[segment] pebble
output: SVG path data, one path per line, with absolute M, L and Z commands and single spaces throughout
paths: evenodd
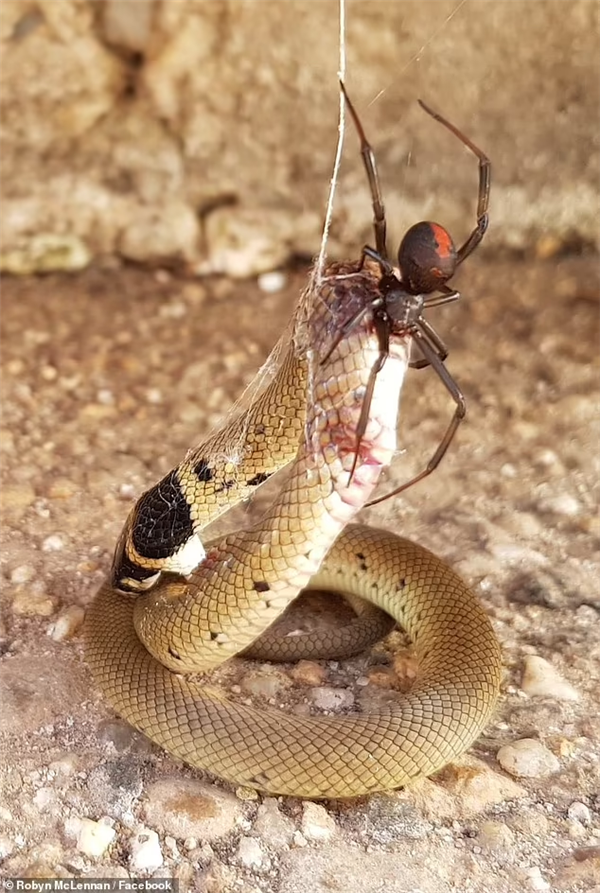
M 529 738 L 523 738 L 500 748 L 497 754 L 497 760 L 505 771 L 512 775 L 525 778 L 547 777 L 560 769 L 560 764 L 555 755 L 538 740 Z
M 165 838 L 165 845 L 169 852 L 169 857 L 178 861 L 181 857 L 177 844 L 176 840 L 171 836 L 167 835 Z
M 259 842 L 255 838 L 249 837 L 242 837 L 239 842 L 235 857 L 247 868 L 259 868 L 263 865 L 264 859 L 264 854 Z
M 313 688 L 310 693 L 310 700 L 317 708 L 325 710 L 333 710 L 351 707 L 354 705 L 355 698 L 353 693 L 344 689 L 340 689 L 327 686 L 317 688 Z
M 334 819 L 323 806 L 313 803 L 304 803 L 301 827 L 302 834 L 307 841 L 320 842 L 328 841 L 336 833 L 336 825 Z
M 139 733 L 129 724 L 116 719 L 117 720 L 110 720 L 99 723 L 97 729 L 97 737 L 99 742 L 103 744 L 108 744 L 117 753 L 126 753 L 130 752 L 145 753 L 149 753 L 152 748 L 150 741 L 144 736 Z
M 38 789 L 33 797 L 32 801 L 36 808 L 41 812 L 46 812 L 50 810 L 57 811 L 56 808 L 58 801 L 57 793 L 51 788 L 45 786 Z
M 29 582 L 36 577 L 36 569 L 31 565 L 19 565 L 18 567 L 14 568 L 10 574 L 10 582 L 17 584 L 21 584 Z
M 129 863 L 131 868 L 134 872 L 147 871 L 153 871 L 159 868 L 163 865 L 163 857 L 158 836 L 156 832 L 140 825 L 136 830 L 131 842 L 131 850 Z
M 591 812 L 588 806 L 582 802 L 578 801 L 573 801 L 568 808 L 567 814 L 570 819 L 578 822 L 584 825 L 591 825 Z
M 530 867 L 532 868 L 525 869 L 524 874 L 530 888 L 531 889 L 537 891 L 544 891 L 550 889 L 550 884 L 543 876 L 539 867 L 537 866 Z
M 43 552 L 53 552 L 60 551 L 65 547 L 64 539 L 58 533 L 47 537 L 43 540 L 41 548 Z
M 220 790 L 214 786 L 194 780 L 171 776 L 159 780 L 147 787 L 147 799 L 143 806 L 143 819 L 150 826 L 177 839 L 196 838 L 206 842 L 222 836 L 232 831 L 241 815 L 241 804 L 234 795 Z
M 466 765 L 450 765 L 439 774 L 436 782 L 425 779 L 412 789 L 412 793 L 417 795 L 419 810 L 426 818 L 436 821 L 453 818 L 458 814 L 465 817 L 481 814 L 492 806 L 511 800 L 521 799 L 527 795 L 525 788 L 503 774 L 493 771 L 482 762 L 471 758 L 464 758 Z
M 249 695 L 258 696 L 268 699 L 273 699 L 284 689 L 291 685 L 289 678 L 279 671 L 270 668 L 268 673 L 258 672 L 250 672 L 244 676 L 240 683 L 242 691 Z
M 78 631 L 81 627 L 85 616 L 85 612 L 83 608 L 73 604 L 60 613 L 55 623 L 51 624 L 48 630 L 48 634 L 53 641 L 60 642 L 71 639 Z
M 320 664 L 312 661 L 304 660 L 300 660 L 292 669 L 290 673 L 293 680 L 300 684 L 312 686 L 319 686 L 325 681 L 327 674 L 326 669 Z
M 538 507 L 541 512 L 555 514 L 570 517 L 574 517 L 580 514 L 582 507 L 580 502 L 572 495 L 566 493 L 563 493 L 540 500 Z
M 285 286 L 287 280 L 285 274 L 280 271 L 273 271 L 269 272 L 263 273 L 258 276 L 257 283 L 260 290 L 266 293 L 275 293 L 282 290 Z
M 491 852 L 496 852 L 507 853 L 514 848 L 515 836 L 512 830 L 506 825 L 500 822 L 494 821 L 486 821 L 480 826 L 477 839 L 480 847 L 485 850 Z
M 398 679 L 394 670 L 390 667 L 380 666 L 376 666 L 369 669 L 367 673 L 367 677 L 369 684 L 375 685 L 381 688 L 390 689 L 397 687 L 398 683 Z
M 397 678 L 400 690 L 404 692 L 409 690 L 416 678 L 418 673 L 418 660 L 412 655 L 405 653 L 400 653 L 393 658 L 393 668 Z
M 116 838 L 116 831 L 106 822 L 99 822 L 84 818 L 68 819 L 65 825 L 65 830 L 68 836 L 76 836 L 77 840 L 76 844 L 78 851 L 91 858 L 100 858 Z
M 16 845 L 14 841 L 9 838 L 5 836 L 0 836 L 0 859 L 3 859 L 10 855 L 14 850 Z
M 293 839 L 295 831 L 294 823 L 280 812 L 276 798 L 265 798 L 263 802 L 259 807 L 253 829 L 263 840 L 276 847 L 282 847 L 289 846 Z
M 574 701 L 579 699 L 579 694 L 575 688 L 565 681 L 552 664 L 540 657 L 535 655 L 525 657 L 525 665 L 521 685 L 522 690 L 530 696 L 552 697 L 558 700 Z
M 14 613 L 20 616 L 28 616 L 49 617 L 54 613 L 56 605 L 54 600 L 46 592 L 44 582 L 39 580 L 33 582 L 29 587 L 18 590 L 15 595 L 12 604 L 12 609 Z

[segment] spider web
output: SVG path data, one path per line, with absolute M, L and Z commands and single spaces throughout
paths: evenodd
M 306 322 L 318 297 L 319 289 L 325 280 L 326 252 L 329 232 L 333 215 L 334 199 L 342 156 L 345 125 L 345 106 L 343 96 L 340 90 L 338 138 L 319 252 L 311 270 L 307 286 L 302 293 L 292 316 L 279 339 L 258 371 L 239 398 L 228 410 L 218 427 L 221 429 L 229 425 L 235 417 L 239 421 L 239 432 L 231 441 L 226 454 L 219 457 L 227 462 L 232 471 L 243 462 L 250 421 L 248 411 L 276 376 L 289 350 L 294 349 L 297 354 L 305 357 L 308 365 L 308 387 L 311 394 L 314 368 L 317 361 L 311 348 L 306 333 Z M 338 78 L 344 80 L 346 65 L 346 31 L 345 0 L 339 0 L 339 57 Z
M 319 358 L 310 342 L 307 322 L 320 296 L 321 290 L 327 279 L 327 247 L 343 150 L 345 127 L 345 103 L 343 95 L 339 89 L 339 104 L 338 137 L 331 178 L 319 252 L 311 269 L 306 287 L 300 296 L 296 308 L 282 334 L 259 370 L 238 399 L 224 416 L 219 429 L 229 426 L 233 419 L 237 419 L 236 434 L 230 438 L 226 454 L 219 457 L 228 463 L 228 473 L 234 478 L 244 459 L 250 423 L 249 410 L 277 375 L 287 354 L 291 349 L 306 360 L 308 377 L 307 386 L 309 401 L 314 402 L 312 397 L 314 377 Z M 345 0 L 338 0 L 339 19 L 338 54 L 338 78 L 345 82 L 346 66 L 346 9 Z M 396 75 L 396 78 L 404 74 L 411 65 L 419 61 L 423 53 L 468 0 L 460 0 L 453 10 L 439 25 Z M 385 90 L 384 87 L 371 102 L 376 101 Z

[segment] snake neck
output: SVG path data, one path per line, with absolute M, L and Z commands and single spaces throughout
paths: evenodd
M 251 529 L 230 535 L 211 547 L 186 584 L 165 583 L 137 602 L 135 612 L 136 631 L 159 661 L 175 670 L 208 670 L 249 645 L 282 613 L 317 570 L 338 535 L 370 498 L 383 468 L 389 464 L 396 449 L 396 430 L 400 392 L 408 362 L 408 339 L 392 338 L 389 357 L 376 379 L 367 426 L 361 441 L 360 458 L 353 473 L 358 428 L 364 398 L 372 368 L 379 355 L 379 345 L 368 318 L 344 337 L 325 364 L 318 359 L 328 351 L 330 331 L 338 331 L 344 320 L 356 313 L 357 302 L 366 300 L 364 290 L 358 289 L 353 279 L 343 278 L 320 290 L 324 298 L 322 312 L 311 315 L 311 343 L 321 346 L 309 359 L 305 389 L 306 420 L 289 477 L 267 514 Z M 177 656 L 156 649 L 156 642 L 166 642 L 173 600 L 203 641 L 202 649 L 179 643 Z M 228 593 L 235 591 L 237 608 L 248 620 L 242 630 L 232 613 L 221 609 Z M 211 598 L 197 596 L 211 589 Z M 164 625 L 165 636 L 157 634 Z

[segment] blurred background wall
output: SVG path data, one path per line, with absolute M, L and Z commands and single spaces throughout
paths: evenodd
M 1 5 L 2 91 L 2 268 L 14 272 L 78 268 L 97 258 L 118 257 L 150 264 L 184 264 L 190 269 L 244 275 L 275 267 L 293 255 L 317 252 L 337 137 L 338 0 L 3 0 Z M 598 3 L 593 0 L 347 0 L 347 86 L 377 153 L 389 219 L 391 245 L 419 218 L 439 219 L 460 241 L 474 223 L 478 164 L 455 139 L 420 110 L 415 98 L 422 97 L 468 133 L 493 158 L 492 224 L 486 250 L 534 248 L 539 257 L 599 243 L 599 120 Z M 329 252 L 354 256 L 371 233 L 371 202 L 354 132 L 349 121 Z

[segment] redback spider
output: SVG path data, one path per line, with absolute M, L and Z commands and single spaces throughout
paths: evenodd
M 357 431 L 356 451 L 350 477 L 351 481 L 358 461 L 362 439 L 365 432 L 377 375 L 382 368 L 389 354 L 390 335 L 411 335 L 422 356 L 410 362 L 410 366 L 417 369 L 432 366 L 456 404 L 455 412 L 443 437 L 424 470 L 389 493 L 370 502 L 371 506 L 400 493 L 427 476 L 437 468 L 466 413 L 466 401 L 459 387 L 444 365 L 448 351 L 442 339 L 422 314 L 425 309 L 452 302 L 460 298 L 460 293 L 447 285 L 458 267 L 480 244 L 488 227 L 488 209 L 491 178 L 491 163 L 488 157 L 455 126 L 420 100 L 419 104 L 428 114 L 454 134 L 479 160 L 479 183 L 476 226 L 458 251 L 448 231 L 436 222 L 423 221 L 414 225 L 405 233 L 398 250 L 398 277 L 389 259 L 386 243 L 386 218 L 374 153 L 343 83 L 339 82 L 360 140 L 361 152 L 371 191 L 376 249 L 364 246 L 359 271 L 368 257 L 380 266 L 379 294 L 371 303 L 346 321 L 322 362 L 327 360 L 341 339 L 370 313 L 378 339 L 379 355 L 372 367 L 362 405 Z

